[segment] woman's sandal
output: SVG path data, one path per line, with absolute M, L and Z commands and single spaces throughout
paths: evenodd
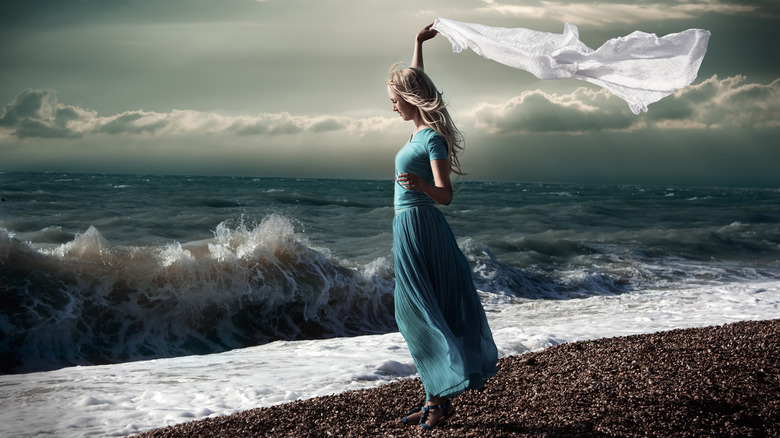
M 422 406 L 418 406 L 409 411 L 405 416 L 400 419 L 400 421 L 396 421 L 397 424 L 407 425 L 411 423 L 408 417 L 412 416 L 414 414 L 423 410 L 424 409 Z M 413 421 L 415 420 L 410 420 Z
M 430 430 L 438 426 L 446 419 L 454 414 L 455 410 L 449 399 L 444 404 L 436 405 L 427 405 L 422 408 L 422 414 L 420 418 L 420 428 L 424 430 Z M 436 409 L 440 409 L 443 411 L 443 415 L 431 425 L 427 425 L 427 418 L 430 410 L 434 410 Z

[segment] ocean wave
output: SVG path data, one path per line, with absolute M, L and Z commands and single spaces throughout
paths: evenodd
M 0 373 L 215 352 L 282 339 L 304 339 L 394 331 L 392 299 L 392 185 L 384 181 L 361 181 L 84 175 L 69 182 L 55 182 L 50 174 L 13 174 L 5 177 L 6 200 L 0 215 Z M 780 279 L 780 212 L 775 192 L 675 188 L 676 197 L 667 198 L 665 189 L 654 188 L 468 183 L 458 192 L 458 202 L 443 209 L 469 261 L 482 301 L 499 306 L 529 306 L 528 300 L 569 300 L 599 296 L 642 294 L 649 290 L 676 292 L 726 284 Z
M 381 257 L 356 269 L 340 266 L 309 246 L 305 237 L 296 232 L 290 219 L 273 213 L 254 226 L 219 224 L 212 239 L 196 242 L 131 247 L 113 246 L 95 226 L 54 248 L 36 248 L 5 230 L 0 230 L 0 292 L 4 299 L 0 315 L 0 372 L 26 372 L 82 364 L 100 364 L 152 358 L 211 353 L 284 339 L 306 339 L 395 331 L 392 306 L 392 262 Z
M 614 272 L 602 271 L 581 266 L 570 266 L 552 271 L 544 269 L 550 263 L 530 264 L 523 269 L 501 262 L 493 253 L 491 247 L 468 239 L 463 243 L 464 251 L 474 267 L 474 282 L 480 291 L 507 297 L 511 300 L 534 300 L 538 299 L 555 300 L 582 298 L 597 295 L 612 295 L 634 291 L 637 286 L 625 277 Z

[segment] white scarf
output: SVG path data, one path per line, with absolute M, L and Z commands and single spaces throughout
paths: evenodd
M 540 79 L 576 78 L 599 85 L 626 101 L 634 114 L 647 110 L 647 106 L 690 84 L 694 81 L 707 48 L 710 32 L 702 29 L 691 29 L 661 37 L 636 30 L 627 36 L 609 40 L 595 51 L 580 41 L 577 26 L 566 22 L 562 35 L 521 28 L 501 28 L 437 18 L 432 27 L 446 37 L 453 45 L 453 52 L 458 53 L 465 48 L 470 48 L 479 55 L 515 68 L 526 70 Z

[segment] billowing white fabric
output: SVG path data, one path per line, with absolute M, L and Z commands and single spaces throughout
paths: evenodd
M 661 37 L 636 30 L 628 36 L 610 39 L 595 51 L 580 41 L 577 26 L 566 22 L 562 35 L 521 28 L 502 28 L 455 21 L 439 17 L 435 20 L 433 28 L 446 37 L 452 44 L 453 52 L 458 53 L 465 48 L 470 48 L 479 55 L 512 67 L 528 71 L 540 79 L 574 78 L 590 82 L 605 88 L 626 101 L 634 114 L 647 110 L 648 105 L 692 83 L 695 79 L 707 48 L 710 32 L 702 29 L 691 29 Z

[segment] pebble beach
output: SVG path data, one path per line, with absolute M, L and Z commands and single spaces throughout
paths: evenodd
M 453 400 L 457 412 L 432 431 L 425 432 L 394 424 L 394 419 L 425 400 L 420 379 L 409 379 L 370 389 L 351 391 L 175 425 L 146 432 L 135 437 L 316 437 L 325 436 L 352 437 L 375 436 L 398 437 L 430 435 L 440 437 L 532 436 L 601 437 L 776 437 L 780 436 L 780 319 L 761 321 L 746 321 L 717 326 L 675 330 L 562 344 L 539 351 L 500 359 L 498 374 L 480 391 L 467 392 Z

